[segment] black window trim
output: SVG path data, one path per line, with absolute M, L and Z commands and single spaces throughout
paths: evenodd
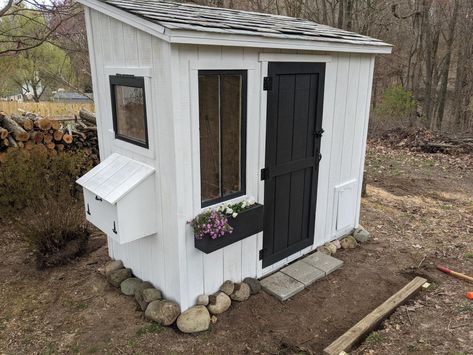
M 146 97 L 145 81 L 143 76 L 138 76 L 122 74 L 111 75 L 109 76 L 111 96 L 112 112 L 113 127 L 115 135 L 115 139 L 121 140 L 144 148 L 149 149 L 148 124 L 147 114 Z M 128 136 L 122 135 L 118 133 L 117 121 L 116 104 L 116 100 L 114 86 L 116 85 L 126 86 L 130 87 L 141 88 L 143 91 L 144 119 L 145 137 L 145 141 L 144 143 Z
M 198 70 L 198 76 L 203 75 L 241 75 L 242 79 L 241 106 L 241 128 L 240 137 L 241 141 L 240 164 L 240 179 L 241 187 L 240 191 L 228 195 L 205 201 L 202 201 L 202 191 L 201 194 L 201 207 L 203 208 L 218 204 L 223 202 L 229 200 L 246 195 L 246 160 L 247 138 L 247 82 L 248 70 Z M 220 125 L 220 135 L 222 138 L 222 125 Z M 220 166 L 220 173 L 222 177 L 222 166 Z M 222 109 L 220 106 L 220 118 L 222 113 Z M 199 146 L 200 144 L 200 133 L 199 135 Z M 202 175 L 200 171 L 200 177 L 202 180 Z M 222 153 L 220 148 L 220 157 Z M 200 122 L 200 114 L 199 116 L 199 124 Z M 219 95 L 221 95 L 220 91 Z

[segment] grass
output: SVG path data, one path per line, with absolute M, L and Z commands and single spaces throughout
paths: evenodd
M 63 305 L 70 308 L 70 309 L 79 311 L 84 310 L 88 308 L 88 304 L 84 302 L 71 300 L 72 299 L 66 299 L 63 301 Z
M 163 329 L 164 328 L 160 325 L 156 323 L 151 323 L 144 326 L 137 331 L 137 336 L 142 336 L 149 333 L 157 333 L 162 331 Z
M 62 116 L 77 115 L 82 107 L 90 111 L 95 111 L 94 103 L 71 103 L 49 102 L 41 102 L 37 103 L 33 102 L 24 102 L 4 101 L 0 101 L 0 111 L 4 112 L 7 114 L 19 114 L 18 108 L 29 112 L 33 112 L 39 115 L 48 117 L 51 116 Z
M 459 310 L 462 313 L 469 313 L 473 312 L 473 304 L 470 302 L 465 302 L 460 305 Z
M 384 337 L 380 334 L 378 332 L 374 331 L 375 332 L 370 333 L 366 339 L 366 342 L 372 344 L 376 344 L 380 343 L 384 341 Z
M 468 260 L 469 259 L 473 261 L 473 252 L 467 252 L 466 254 L 465 252 L 465 256 Z

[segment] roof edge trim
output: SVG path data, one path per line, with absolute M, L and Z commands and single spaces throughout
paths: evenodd
M 293 39 L 270 38 L 262 36 L 251 36 L 236 34 L 230 34 L 212 33 L 181 30 L 174 30 L 170 36 L 170 42 L 177 44 L 212 45 L 229 46 L 263 48 L 283 49 L 325 51 L 326 52 L 345 52 L 375 54 L 391 54 L 393 46 L 388 44 L 378 45 L 372 45 L 337 42 L 330 42 L 313 40 Z
M 138 16 L 127 12 L 116 7 L 112 6 L 100 1 L 92 0 L 76 0 L 81 4 L 120 21 L 143 31 L 161 39 L 167 42 L 170 42 L 169 32 L 171 31 L 160 25 L 147 20 L 142 18 Z

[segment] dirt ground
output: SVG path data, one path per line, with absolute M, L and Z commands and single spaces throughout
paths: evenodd
M 355 350 L 354 354 L 473 354 L 473 301 L 466 300 L 465 293 L 473 290 L 473 285 L 436 272 L 435 265 L 440 263 L 473 276 L 473 161 L 471 157 L 413 153 L 407 150 L 394 150 L 378 145 L 371 145 L 367 157 L 368 196 L 363 200 L 362 223 L 373 235 L 373 240 L 351 251 L 339 251 L 336 256 L 345 262 L 343 268 L 311 286 L 287 302 L 282 303 L 262 292 L 244 303 L 233 305 L 207 332 L 197 335 L 184 335 L 172 328 L 162 328 L 146 321 L 131 298 L 118 294 L 96 270 L 109 260 L 103 238 L 100 234 L 94 237 L 90 254 L 70 264 L 45 271 L 35 271 L 31 257 L 6 222 L 2 224 L 0 234 L 0 354 L 194 354 L 238 354 L 242 353 L 285 354 L 301 353 L 320 354 L 325 347 L 414 277 L 421 274 L 433 283 L 429 290 L 421 292 L 399 309 Z

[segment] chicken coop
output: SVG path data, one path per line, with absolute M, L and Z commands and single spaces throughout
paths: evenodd
M 376 39 L 297 18 L 171 2 L 132 0 L 78 0 L 84 5 L 94 92 L 101 163 L 77 181 L 83 186 L 87 219 L 107 234 L 110 258 L 121 260 L 136 275 L 160 288 L 166 297 L 179 303 L 184 310 L 193 305 L 198 295 L 216 292 L 224 280 L 240 281 L 246 277 L 263 277 L 324 244 L 352 232 L 358 225 L 375 55 L 391 53 L 391 46 Z M 196 238 L 190 221 L 205 212 L 230 210 L 237 217 L 227 216 L 233 232 L 214 238 Z M 236 203 L 241 210 L 237 215 L 232 208 Z

